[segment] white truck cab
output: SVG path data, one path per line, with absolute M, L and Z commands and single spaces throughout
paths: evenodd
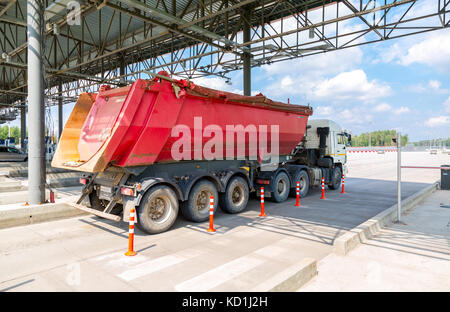
M 349 135 L 342 130 L 341 126 L 332 120 L 322 119 L 309 119 L 305 140 L 305 147 L 308 149 L 316 149 L 320 147 L 320 136 L 318 133 L 318 128 L 328 128 L 329 130 L 325 142 L 326 146 L 324 156 L 331 158 L 334 164 L 341 164 L 344 174 L 348 173 L 346 164 L 347 160 L 347 147 L 351 139 Z

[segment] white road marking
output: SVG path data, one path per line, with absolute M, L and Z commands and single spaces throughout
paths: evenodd
M 277 259 L 279 255 L 285 251 L 286 251 L 284 248 L 276 246 L 271 245 L 266 247 L 265 247 L 255 251 L 254 254 L 260 255 L 266 257 Z
M 244 256 L 227 263 L 216 268 L 206 272 L 193 278 L 183 282 L 175 286 L 176 291 L 197 291 L 195 292 L 207 291 L 241 274 L 254 268 L 263 262 L 263 260 L 250 256 Z
M 127 281 L 133 280 L 143 276 L 163 269 L 170 266 L 183 262 L 188 259 L 179 256 L 173 255 L 168 255 L 145 262 L 138 265 L 133 268 L 134 269 L 127 270 L 122 273 L 117 275 L 120 278 Z
M 175 254 L 164 256 L 147 261 L 139 264 L 128 270 L 116 275 L 123 280 L 130 281 L 152 273 L 166 268 L 180 263 L 195 257 L 201 254 L 201 252 L 194 250 L 189 250 L 187 249 Z

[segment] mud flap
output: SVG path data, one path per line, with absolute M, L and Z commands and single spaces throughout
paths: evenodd
M 134 208 L 137 210 L 137 208 L 134 200 L 124 200 L 123 203 L 123 221 L 128 222 L 129 222 L 129 217 L 131 209 Z M 138 215 L 136 210 L 135 217 L 135 223 L 138 223 Z

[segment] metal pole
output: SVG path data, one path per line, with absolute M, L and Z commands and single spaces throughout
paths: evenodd
M 58 86 L 58 91 L 59 95 L 58 102 L 58 127 L 59 133 L 58 131 L 59 137 L 59 138 L 61 137 L 63 129 L 63 112 L 62 93 L 62 83 L 60 82 Z
M 243 78 L 244 96 L 251 96 L 251 54 L 248 52 L 244 52 L 242 58 L 243 56 Z M 251 27 L 250 23 L 251 15 L 251 9 L 247 8 L 242 11 L 243 23 L 243 42 L 247 42 L 251 40 L 251 32 L 250 34 Z M 250 44 L 246 46 L 250 49 Z
M 401 222 L 401 133 L 397 131 L 397 222 Z
M 44 98 L 42 52 L 41 48 L 42 36 L 41 24 L 42 6 L 42 2 L 38 0 L 27 0 L 27 25 L 28 45 L 27 49 L 28 61 L 28 67 L 27 71 L 28 81 L 28 91 L 29 135 L 28 171 L 29 187 L 28 195 L 30 204 L 39 204 L 45 202 L 45 154 L 44 141 L 45 131 L 44 133 L 45 123 Z
M 26 137 L 26 109 L 27 108 L 23 107 L 21 109 L 21 148 L 24 152 L 25 150 L 25 146 L 24 141 Z

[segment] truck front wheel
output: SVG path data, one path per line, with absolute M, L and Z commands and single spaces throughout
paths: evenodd
M 168 230 L 174 223 L 177 217 L 179 208 L 179 203 L 175 193 L 169 186 L 161 185 L 150 189 L 146 192 L 139 205 L 137 212 L 138 216 L 137 223 L 138 228 L 150 234 L 157 234 Z
M 214 196 L 214 211 L 216 211 L 218 204 L 218 192 L 216 186 L 211 182 L 207 180 L 201 180 L 195 184 L 189 193 L 188 200 L 182 203 L 181 210 L 184 217 L 189 220 L 195 222 L 203 222 L 209 219 L 210 196 Z
M 248 202 L 249 196 L 249 187 L 246 180 L 239 176 L 235 176 L 230 179 L 227 186 L 225 193 L 219 195 L 220 205 L 221 208 L 224 212 L 233 214 L 238 213 L 242 211 L 246 208 Z
M 339 188 L 341 183 L 342 173 L 340 168 L 339 167 L 335 167 L 332 171 L 331 179 L 331 183 L 328 185 L 330 189 L 334 190 Z
M 273 193 L 271 199 L 275 202 L 279 203 L 284 201 L 288 198 L 290 190 L 290 180 L 288 176 L 285 172 L 281 171 L 280 170 L 276 176 L 273 181 Z

